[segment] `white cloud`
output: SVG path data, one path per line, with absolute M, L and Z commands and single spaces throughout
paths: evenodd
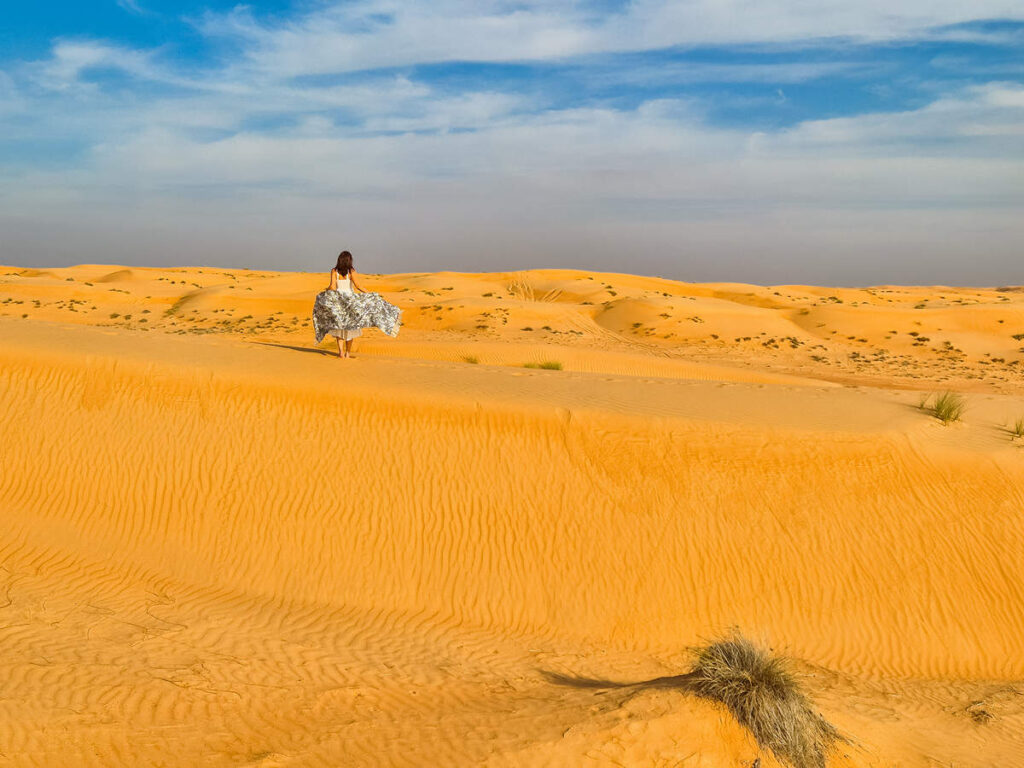
M 314 118 L 272 131 L 236 131 L 218 139 L 198 138 L 178 124 L 139 126 L 136 132 L 111 129 L 115 140 L 98 142 L 81 170 L 84 194 L 176 196 L 183 190 L 202 196 L 202 189 L 235 189 L 242 198 L 257 188 L 283 190 L 290 195 L 322 197 L 359 195 L 405 197 L 409 189 L 431 190 L 421 205 L 446 197 L 472 208 L 503 187 L 560 206 L 571 204 L 581 216 L 593 205 L 593 218 L 615 217 L 615 207 L 630 199 L 633 207 L 651 204 L 649 215 L 683 210 L 804 208 L 978 205 L 993 201 L 1024 205 L 1024 155 L 1008 157 L 1000 145 L 1009 127 L 1024 124 L 1016 99 L 1020 89 L 1005 86 L 967 89 L 914 111 L 808 122 L 776 135 L 708 127 L 689 103 L 673 100 L 650 101 L 633 111 L 590 108 L 553 110 L 537 114 L 515 111 L 516 101 L 486 94 L 424 101 L 430 108 L 421 114 L 370 116 L 370 127 L 411 131 L 387 136 L 341 129 L 329 119 Z M 415 132 L 469 123 L 478 129 L 459 133 Z
M 801 152 L 811 147 L 883 156 L 902 155 L 947 156 L 987 154 L 994 150 L 997 156 L 1006 156 L 1005 148 L 980 141 L 986 137 L 1024 135 L 1024 86 L 1007 83 L 990 83 L 983 86 L 972 86 L 940 98 L 920 109 L 902 112 L 866 114 L 854 117 L 807 121 L 792 130 L 780 134 L 770 145 L 774 151 L 785 151 L 791 148 Z M 1015 155 L 1009 157 L 1010 162 L 1024 160 L 1024 143 L 1018 142 Z
M 51 58 L 34 67 L 34 80 L 45 88 L 61 91 L 83 87 L 82 76 L 87 70 L 99 68 L 115 69 L 153 79 L 157 71 L 150 63 L 150 54 L 141 51 L 90 41 L 61 40 L 54 45 Z
M 143 15 L 147 12 L 138 4 L 137 0 L 116 0 L 117 5 L 128 12 L 138 15 Z
M 622 12 L 597 17 L 582 3 L 523 2 L 512 5 L 501 1 L 423 0 L 359 0 L 329 5 L 283 24 L 262 22 L 245 6 L 226 14 L 209 14 L 201 24 L 205 33 L 242 40 L 252 67 L 282 76 L 352 71 L 444 61 L 528 61 L 618 51 L 639 51 L 670 47 L 714 44 L 787 43 L 835 38 L 878 41 L 930 37 L 982 39 L 993 32 L 940 29 L 978 19 L 1024 20 L 1024 8 L 1018 0 L 902 0 L 897 5 L 888 0 L 762 0 L 754 4 L 744 0 L 633 0 Z

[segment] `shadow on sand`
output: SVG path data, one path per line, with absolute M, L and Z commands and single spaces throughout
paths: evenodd
M 256 341 L 251 343 L 296 351 L 329 356 L 336 356 L 336 353 L 325 349 L 273 343 L 269 342 Z
M 549 683 L 577 688 L 588 689 L 676 689 L 693 692 L 693 684 L 694 674 L 685 674 L 659 677 L 636 682 L 618 682 L 605 679 L 570 676 L 552 672 L 540 670 L 541 674 Z

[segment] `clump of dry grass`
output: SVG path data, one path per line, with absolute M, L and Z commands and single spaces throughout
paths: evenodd
M 945 425 L 960 420 L 966 408 L 966 402 L 962 396 L 954 392 L 946 391 L 936 395 L 929 405 L 930 396 L 924 397 L 919 404 L 921 408 L 930 412 Z
M 1012 434 L 1013 438 L 1024 438 L 1024 416 L 1016 420 L 1010 430 Z
M 646 690 L 660 688 L 676 689 L 725 706 L 740 725 L 749 730 L 760 747 L 773 753 L 779 761 L 793 768 L 826 768 L 828 758 L 839 743 L 849 741 L 816 711 L 786 659 L 760 647 L 733 630 L 729 635 L 704 645 L 689 649 L 695 662 L 689 672 L 634 682 L 615 682 L 610 680 L 568 676 L 550 672 L 544 674 L 551 682 L 581 688 Z
M 695 659 L 693 670 L 686 676 L 686 688 L 703 698 L 723 704 L 741 724 L 750 731 L 760 746 L 773 752 L 779 760 L 796 768 L 825 768 L 828 755 L 841 736 L 814 708 L 785 659 L 763 650 L 735 632 L 729 637 L 692 649 Z
M 478 364 L 479 360 L 476 356 L 470 355 L 466 355 L 462 357 L 464 362 L 471 364 Z
M 551 370 L 562 370 L 562 363 L 555 361 L 545 361 L 538 363 L 527 363 L 522 367 L 529 368 L 535 368 Z

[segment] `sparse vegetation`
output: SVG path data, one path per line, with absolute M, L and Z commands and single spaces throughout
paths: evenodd
M 1014 439 L 1019 439 L 1024 438 L 1024 416 L 1016 420 L 1010 430 Z
M 687 687 L 700 697 L 725 705 L 740 724 L 749 729 L 760 746 L 769 750 L 783 762 L 798 768 L 824 768 L 828 754 L 839 737 L 838 731 L 815 710 L 785 660 L 758 647 L 737 633 L 727 638 L 693 649 L 696 664 L 688 677 Z
M 946 391 L 936 395 L 926 395 L 920 400 L 919 407 L 923 410 L 928 411 L 945 425 L 960 420 L 966 408 L 966 402 L 962 396 L 954 392 Z
M 470 364 L 479 364 L 479 359 L 475 356 L 470 355 L 466 355 L 462 357 L 463 361 Z
M 553 370 L 562 370 L 562 363 L 555 361 L 546 361 L 538 363 L 527 363 L 522 367 L 531 368 Z
M 547 678 L 553 682 L 577 687 L 646 689 L 663 688 L 677 689 L 725 706 L 736 720 L 751 733 L 760 747 L 773 753 L 779 761 L 794 768 L 824 768 L 837 743 L 847 740 L 816 711 L 786 659 L 759 647 L 735 630 L 724 638 L 690 650 L 694 661 L 691 671 L 683 674 L 660 677 L 632 683 L 619 683 L 601 679 L 575 678 L 547 672 Z

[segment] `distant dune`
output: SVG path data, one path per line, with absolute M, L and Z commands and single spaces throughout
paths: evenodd
M 689 646 L 735 627 L 793 658 L 822 714 L 847 737 L 830 766 L 1024 766 L 1024 438 L 1024 294 L 1014 288 L 874 287 L 865 289 L 689 283 L 629 275 L 563 270 L 363 276 L 361 281 L 404 309 L 400 337 L 365 331 L 352 361 L 333 358 L 333 340 L 315 346 L 309 315 L 325 274 L 83 265 L 65 269 L 0 268 L 0 382 L 3 460 L 0 487 L 0 765 L 753 766 L 778 765 L 724 709 L 674 689 L 595 689 L 566 679 L 630 681 L 680 673 Z M 921 400 L 946 389 L 964 395 L 965 416 L 944 426 Z

